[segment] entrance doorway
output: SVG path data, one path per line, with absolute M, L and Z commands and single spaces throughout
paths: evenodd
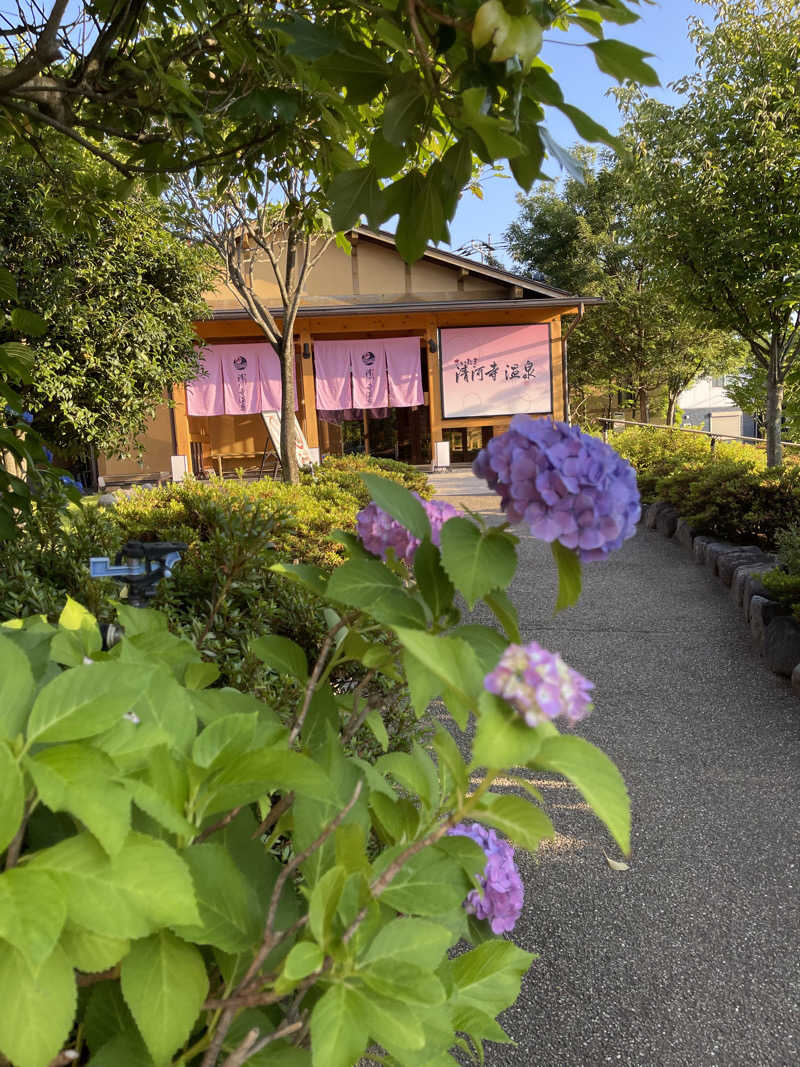
M 443 439 L 450 443 L 450 463 L 464 463 L 471 462 L 476 458 L 479 451 L 486 446 L 493 435 L 493 428 L 489 426 L 443 428 Z
M 358 412 L 356 418 L 344 420 L 340 427 L 329 426 L 328 431 L 331 442 L 331 451 L 337 451 L 333 438 L 338 435 L 339 448 L 343 454 L 369 454 L 378 458 L 394 459 L 414 465 L 421 465 L 431 462 L 431 443 L 429 409 L 428 404 L 412 408 L 395 408 L 383 409 L 384 418 L 374 418 L 371 414 L 367 414 L 366 427 L 363 412 Z

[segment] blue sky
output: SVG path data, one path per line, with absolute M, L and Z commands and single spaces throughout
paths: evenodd
M 659 0 L 654 6 L 642 5 L 642 16 L 639 22 L 627 27 L 608 26 L 606 36 L 623 40 L 653 54 L 650 62 L 659 75 L 662 88 L 651 90 L 653 95 L 667 101 L 677 100 L 667 85 L 694 69 L 695 51 L 687 36 L 687 18 L 697 14 L 706 22 L 712 21 L 712 8 L 695 0 Z M 619 128 L 620 118 L 614 99 L 605 95 L 616 82 L 598 71 L 588 50 L 562 44 L 546 43 L 542 53 L 544 60 L 551 65 L 568 101 L 582 109 L 614 132 Z M 464 194 L 451 227 L 451 248 L 456 250 L 472 239 L 500 241 L 506 227 L 517 215 L 516 197 L 518 188 L 512 178 L 491 178 L 485 184 L 483 202 L 470 193 Z M 579 140 L 569 121 L 558 112 L 548 110 L 547 126 L 558 143 L 569 146 Z M 548 35 L 548 40 L 583 41 L 589 39 L 581 30 L 567 35 L 556 33 Z M 558 165 L 553 162 L 547 172 L 558 175 Z

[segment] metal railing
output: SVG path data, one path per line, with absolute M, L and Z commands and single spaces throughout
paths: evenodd
M 740 442 L 751 442 L 766 449 L 766 440 L 762 438 L 725 434 L 709 430 L 662 424 L 647 423 L 617 418 L 603 418 L 595 420 L 602 424 L 603 441 L 608 442 L 609 428 L 614 429 L 620 426 L 636 426 L 655 429 L 663 429 L 678 432 L 699 435 L 709 438 L 712 455 L 718 440 L 730 440 Z M 800 448 L 800 442 L 782 440 L 782 446 Z

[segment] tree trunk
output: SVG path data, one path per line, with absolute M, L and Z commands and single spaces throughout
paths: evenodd
M 649 423 L 649 395 L 646 387 L 639 387 L 638 392 L 639 420 L 644 423 Z
M 767 467 L 779 466 L 783 459 L 781 436 L 782 432 L 781 424 L 783 407 L 784 383 L 780 364 L 778 338 L 776 334 L 771 337 L 769 366 L 767 376 L 767 400 L 766 421 Z
M 281 422 L 281 462 L 283 481 L 296 485 L 299 481 L 299 472 L 297 463 L 296 446 L 294 368 L 294 351 L 293 328 L 287 333 L 284 326 L 278 353 L 281 369 L 282 399 Z
M 279 356 L 281 368 L 282 394 L 281 427 L 281 457 L 283 480 L 288 483 L 297 484 L 299 479 L 296 451 L 294 372 L 294 333 L 295 315 L 289 307 L 284 307 Z M 290 227 L 287 237 L 286 260 L 284 277 L 286 292 L 290 300 L 294 300 L 296 280 L 297 236 Z
M 668 426 L 675 426 L 675 421 L 677 402 L 677 395 L 668 394 L 668 403 L 666 417 L 666 422 Z

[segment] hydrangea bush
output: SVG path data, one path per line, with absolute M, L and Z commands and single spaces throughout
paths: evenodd
M 365 474 L 374 502 L 361 524 L 364 540 L 341 533 L 350 558 L 331 574 L 309 564 L 275 564 L 274 571 L 326 598 L 328 631 L 316 664 L 292 640 L 268 634 L 253 637 L 252 652 L 298 687 L 299 702 L 284 716 L 250 695 L 216 686 L 218 671 L 188 640 L 170 633 L 160 612 L 119 607 L 124 638 L 106 652 L 94 617 L 70 600 L 56 627 L 39 618 L 7 621 L 0 630 L 0 889 L 0 1050 L 15 1067 L 38 1067 L 75 1062 L 101 1067 L 239 1067 L 350 1067 L 360 1061 L 415 1067 L 440 1067 L 483 1054 L 483 1042 L 508 1040 L 495 1017 L 512 1003 L 532 957 L 506 939 L 521 911 L 523 891 L 512 847 L 533 851 L 555 830 L 528 783 L 529 772 L 563 774 L 579 789 L 624 853 L 629 851 L 630 813 L 624 784 L 612 762 L 586 739 L 557 731 L 555 718 L 579 719 L 588 709 L 589 684 L 552 654 L 524 642 L 507 589 L 518 564 L 513 533 L 424 503 L 396 483 Z M 381 710 L 366 679 L 404 681 L 419 717 L 440 696 L 450 717 L 437 723 L 430 746 L 383 754 L 372 764 L 349 753 L 347 743 L 365 722 L 385 744 Z M 566 548 L 559 558 L 563 602 L 575 598 L 578 558 Z M 336 689 L 337 668 L 350 660 L 363 665 L 365 681 L 354 690 Z M 491 628 L 461 621 L 481 599 L 497 620 Z M 602 485 L 627 509 L 614 539 L 625 532 L 631 504 Z M 466 728 L 472 715 L 476 725 L 470 742 L 447 727 Z M 582 480 L 601 479 L 590 462 L 575 477 Z M 601 500 L 596 510 L 607 533 L 610 514 Z M 401 550 L 397 525 L 408 534 Z

